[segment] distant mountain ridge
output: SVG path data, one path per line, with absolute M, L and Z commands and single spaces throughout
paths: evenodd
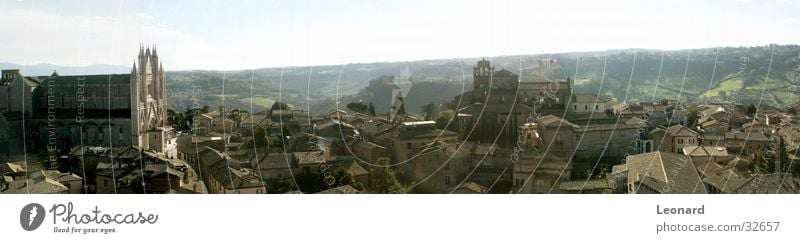
M 799 77 L 792 72 L 800 63 L 800 45 L 774 45 L 769 46 L 703 48 L 667 51 L 642 49 L 626 49 L 602 51 L 489 56 L 485 57 L 497 70 L 506 69 L 519 75 L 522 82 L 539 81 L 538 61 L 544 59 L 556 60 L 542 72 L 546 79 L 564 79 L 571 76 L 575 81 L 575 92 L 605 95 L 619 101 L 649 101 L 662 98 L 680 99 L 689 103 L 718 102 L 731 101 L 736 93 L 736 103 L 784 106 L 796 103 L 800 94 L 791 90 L 792 81 Z M 323 114 L 337 107 L 343 109 L 347 103 L 355 101 L 373 102 L 378 112 L 386 112 L 394 98 L 389 95 L 399 86 L 405 98 L 407 112 L 421 112 L 421 106 L 431 103 L 442 104 L 452 100 L 454 95 L 472 89 L 472 68 L 481 57 L 459 58 L 294 67 L 225 71 L 201 70 L 167 71 L 167 87 L 171 109 L 184 110 L 188 107 L 217 106 L 237 107 L 255 112 L 268 108 L 276 101 L 287 103 L 299 109 L 309 109 L 312 114 Z M 50 75 L 55 69 L 60 75 L 128 73 L 131 67 L 111 65 L 94 65 L 86 67 L 67 67 L 48 64 L 38 64 L 24 68 L 25 75 Z M 395 85 L 380 85 L 374 82 L 384 76 Z M 24 69 L 18 64 L 0 63 L 1 68 Z
M 83 75 L 98 74 L 116 74 L 129 73 L 132 67 L 126 67 L 118 65 L 98 64 L 80 67 L 72 66 L 64 66 L 46 63 L 42 63 L 38 64 L 25 66 L 18 63 L 0 62 L 0 69 L 17 69 L 21 70 L 22 74 L 26 76 L 46 76 L 51 74 L 55 71 L 62 75 L 78 75 L 85 74 Z

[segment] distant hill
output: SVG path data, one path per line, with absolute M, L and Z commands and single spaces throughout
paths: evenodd
M 23 75 L 30 76 L 46 76 L 51 74 L 56 70 L 60 75 L 99 74 L 109 74 L 130 73 L 132 67 L 127 67 L 116 65 L 110 65 L 100 64 L 81 67 L 66 66 L 62 66 L 44 63 L 40 64 L 24 66 L 19 64 L 3 62 L 0 65 L 0 69 L 20 69 Z
M 685 102 L 699 103 L 731 100 L 731 93 L 737 93 L 737 103 L 759 103 L 775 106 L 783 106 L 795 103 L 799 99 L 789 88 L 789 83 L 794 77 L 793 68 L 800 64 L 800 45 L 775 45 L 770 67 L 771 46 L 747 47 L 730 47 L 667 51 L 639 49 L 612 50 L 605 52 L 588 52 L 486 57 L 497 70 L 504 68 L 520 75 L 521 82 L 537 81 L 537 59 L 556 59 L 554 63 L 542 69 L 546 79 L 563 79 L 569 76 L 576 79 L 576 92 L 599 93 L 621 101 L 649 101 L 655 98 L 679 98 Z M 293 67 L 232 71 L 217 71 L 199 70 L 167 72 L 167 85 L 171 109 L 183 110 L 187 107 L 200 106 L 215 107 L 221 105 L 240 108 L 257 112 L 269 107 L 274 102 L 279 100 L 300 109 L 310 109 L 312 114 L 321 114 L 337 107 L 344 108 L 351 101 L 373 102 L 378 113 L 387 112 L 392 102 L 392 89 L 401 90 L 406 98 L 406 111 L 421 112 L 421 106 L 429 103 L 442 104 L 461 92 L 472 88 L 472 68 L 481 57 L 469 58 L 369 63 L 320 66 Z M 26 67 L 26 75 L 48 75 L 55 69 L 62 75 L 130 72 L 128 67 L 104 65 L 84 67 L 63 67 L 45 64 Z M 16 64 L 0 63 L 1 68 L 21 68 Z M 764 79 L 769 70 L 770 79 Z
M 537 59 L 556 59 L 555 63 L 543 69 L 543 74 L 548 79 L 563 79 L 569 76 L 576 79 L 576 92 L 600 93 L 618 100 L 649 101 L 655 98 L 679 98 L 685 102 L 699 103 L 704 102 L 729 101 L 733 92 L 738 94 L 737 102 L 747 104 L 760 102 L 765 105 L 782 106 L 794 103 L 798 99 L 789 89 L 789 81 L 794 78 L 791 70 L 800 63 L 800 46 L 796 45 L 775 46 L 771 67 L 769 63 L 772 48 L 768 46 L 748 47 L 730 47 L 667 51 L 638 49 L 614 50 L 603 52 L 560 53 L 550 54 L 486 57 L 497 70 L 504 68 L 519 74 L 522 82 L 537 81 Z M 373 102 L 378 112 L 387 112 L 392 100 L 390 89 L 399 89 L 394 85 L 384 85 L 383 81 L 370 84 L 382 76 L 405 77 L 394 79 L 394 83 L 406 93 L 406 110 L 420 113 L 421 106 L 430 103 L 441 104 L 462 91 L 471 89 L 472 67 L 481 57 L 470 58 L 392 62 L 327 66 L 275 68 L 226 72 L 226 84 L 227 104 L 234 102 L 244 108 L 249 107 L 250 81 L 254 79 L 254 108 L 262 107 L 256 103 L 279 99 L 300 108 L 310 107 L 312 113 L 320 114 L 336 107 L 344 108 L 348 102 L 356 101 Z M 222 73 L 207 71 L 168 72 L 169 86 L 172 94 L 186 94 L 186 81 L 200 83 L 203 91 L 214 95 L 202 101 L 217 105 L 220 103 Z M 770 78 L 765 82 L 766 72 L 770 71 Z M 172 104 L 186 103 L 178 100 Z

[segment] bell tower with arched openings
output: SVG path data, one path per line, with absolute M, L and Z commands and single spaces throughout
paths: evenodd
M 494 67 L 491 66 L 490 61 L 486 60 L 487 59 L 483 59 L 479 61 L 473 70 L 473 81 L 474 85 L 473 89 L 478 89 L 484 87 L 488 87 L 490 82 L 491 77 L 494 73 Z

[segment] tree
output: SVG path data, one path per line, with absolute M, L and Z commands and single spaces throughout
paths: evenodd
M 280 180 L 265 180 L 267 189 L 267 192 L 271 194 L 282 194 L 290 191 L 298 187 L 297 186 L 293 181 L 292 181 L 288 179 L 284 179 Z
M 764 154 L 761 150 L 757 150 L 754 154 L 751 166 L 752 173 L 754 174 L 769 173 L 773 173 L 775 169 L 775 166 L 774 161 L 771 161 L 766 158 Z
M 422 106 L 421 108 L 422 110 L 425 114 L 425 119 L 428 120 L 432 120 L 433 118 L 434 112 L 436 108 L 436 104 L 435 104 L 432 102 Z
M 387 158 L 381 158 L 376 162 L 377 166 L 372 166 L 369 171 L 369 181 L 368 179 L 369 189 L 374 193 L 405 193 L 406 189 L 400 183 L 396 176 L 396 173 L 388 167 L 391 161 Z
M 375 108 L 372 102 L 370 102 L 368 106 L 368 110 L 370 115 L 374 116 L 376 114 L 375 112 Z
M 361 113 L 365 113 L 369 112 L 369 106 L 361 102 L 351 102 L 346 105 L 347 108 L 353 111 Z
M 364 185 L 363 185 L 358 181 L 353 178 L 344 167 L 337 167 L 337 168 L 333 170 L 331 174 L 335 179 L 334 187 L 342 186 L 345 185 L 349 185 L 353 187 L 358 190 L 364 190 Z
M 312 171 L 307 173 L 303 173 L 295 177 L 299 190 L 305 193 L 315 193 L 332 188 L 345 185 L 350 185 L 359 190 L 363 190 L 364 187 L 354 179 L 351 176 L 344 167 L 332 167 L 326 164 L 325 166 L 321 167 L 319 171 Z
M 699 118 L 699 110 L 697 107 L 693 107 L 689 109 L 687 115 L 687 127 L 692 128 L 696 125 L 696 123 Z
M 288 110 L 289 108 L 288 104 L 281 102 L 280 103 L 279 101 L 272 104 L 271 110 Z
M 181 131 L 190 131 L 193 123 L 194 113 L 188 106 L 186 112 L 177 112 L 173 110 L 169 109 L 167 110 L 168 114 L 168 121 L 173 125 L 176 130 Z
M 444 129 L 447 127 L 447 123 L 452 119 L 454 112 L 451 110 L 446 110 L 439 113 L 435 121 L 436 123 L 436 127 L 439 129 Z M 449 128 L 452 130 L 456 127 L 451 125 Z
M 254 143 L 257 145 L 255 146 L 261 148 L 265 147 L 269 147 L 269 135 L 267 131 L 264 127 L 258 126 L 257 126 L 255 130 L 254 139 Z
M 781 164 L 780 172 L 790 172 L 791 168 L 789 167 L 790 165 L 788 154 L 788 152 L 786 149 L 785 139 L 781 136 L 780 138 L 779 136 L 780 142 L 778 147 L 779 159 L 779 160 Z
M 797 115 L 797 111 L 795 107 L 789 107 L 787 110 L 788 113 L 793 115 Z
M 746 112 L 746 114 L 751 117 L 752 117 L 756 114 L 757 110 L 757 108 L 752 104 L 751 104 L 747 107 Z

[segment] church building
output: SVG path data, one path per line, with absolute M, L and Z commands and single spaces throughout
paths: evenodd
M 22 76 L 19 70 L 2 70 L 2 79 L 0 85 L 0 129 L 0 156 L 15 155 L 37 151 L 68 151 L 73 147 L 82 145 L 110 147 L 125 146 L 136 146 L 158 152 L 165 151 L 165 136 L 170 130 L 167 125 L 167 105 L 166 82 L 164 71 L 155 48 L 141 47 L 130 74 L 75 75 L 63 76 L 55 72 L 48 76 Z

